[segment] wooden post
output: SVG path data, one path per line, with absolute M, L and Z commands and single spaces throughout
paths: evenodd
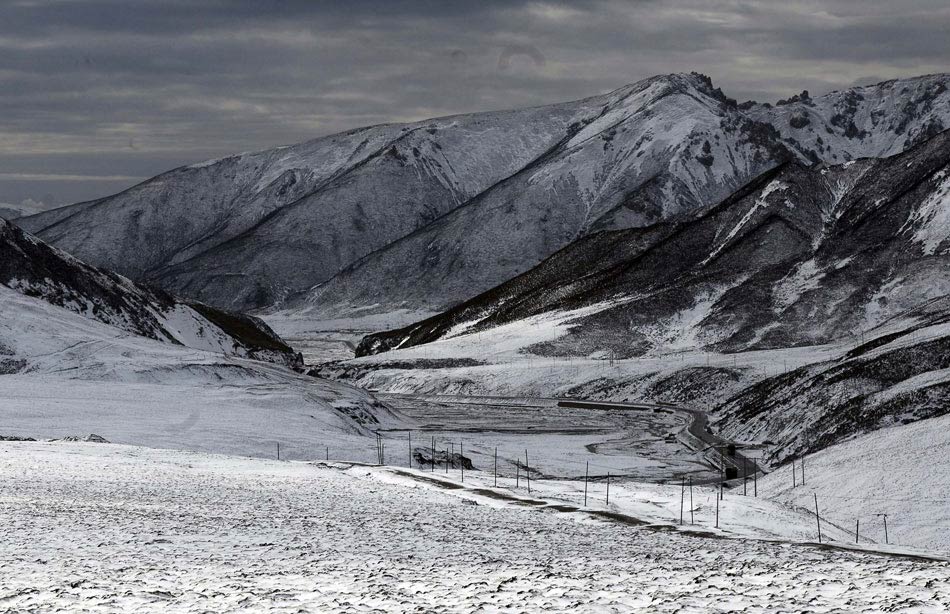
M 585 471 L 584 494 L 584 505 L 586 508 L 587 504 L 588 480 L 589 466 L 589 461 L 587 461 L 585 465 Z
M 681 478 L 681 495 L 680 518 L 680 525 L 684 524 L 683 523 L 683 519 L 685 494 L 685 478 Z
M 792 466 L 793 486 L 794 489 L 797 485 L 796 480 L 796 476 L 795 463 L 793 458 L 791 465 Z
M 445 473 L 447 475 L 448 475 L 449 463 L 450 458 L 449 454 L 449 450 L 448 446 L 445 450 L 446 454 Z
M 716 528 L 719 528 L 719 498 L 717 495 L 716 500 Z M 720 490 L 722 489 L 722 485 L 720 482 Z
M 820 518 L 817 499 L 817 493 L 815 493 L 814 496 L 816 515 L 816 519 L 818 530 L 818 539 L 819 543 L 822 543 L 822 539 L 820 525 Z
M 326 459 L 328 462 L 329 458 L 329 449 L 327 445 L 326 447 Z
M 690 506 L 691 520 L 691 525 L 695 524 L 694 523 L 694 514 L 693 493 L 692 482 L 692 478 L 690 475 L 689 480 Z
M 461 482 L 464 483 L 464 458 L 463 447 L 463 443 L 460 439 L 460 458 L 461 478 Z
M 520 466 L 516 459 L 516 488 L 520 488 Z
M 409 453 L 409 464 L 408 466 L 411 470 L 412 466 L 412 454 L 411 435 L 411 431 L 412 430 L 408 431 Z
M 432 472 L 436 471 L 435 470 L 436 465 L 435 452 L 435 447 L 434 436 L 433 434 L 431 441 L 431 450 Z
M 885 545 L 889 544 L 887 526 L 887 514 L 883 514 L 884 523 L 885 541 Z
M 801 465 L 802 483 L 803 487 L 805 484 L 805 465 L 804 461 L 805 459 L 804 456 L 801 460 Z
M 526 470 L 527 490 L 530 495 L 530 472 L 528 456 L 528 451 L 526 448 L 525 452 L 526 462 Z
M 277 460 L 280 460 L 280 445 L 278 441 L 277 444 Z
M 610 479 L 610 473 L 608 470 L 607 476 L 607 480 L 606 499 L 606 505 L 609 506 L 609 501 Z
M 494 452 L 494 486 L 497 487 L 497 476 L 498 478 L 497 471 L 497 447 L 495 447 Z
M 859 542 L 859 532 L 860 520 L 856 519 L 855 541 L 856 544 L 860 543 Z

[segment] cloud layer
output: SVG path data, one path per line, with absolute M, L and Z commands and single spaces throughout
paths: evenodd
M 541 104 L 593 95 L 659 73 L 695 70 L 708 74 L 732 98 L 773 100 L 808 88 L 813 94 L 855 83 L 950 70 L 950 6 L 943 0 L 880 2 L 870 0 L 804 1 L 670 0 L 558 2 L 319 2 L 70 0 L 42 2 L 10 0 L 0 6 L 0 202 L 48 196 L 63 203 L 103 195 L 174 166 L 216 156 L 288 143 L 363 125 L 463 112 Z

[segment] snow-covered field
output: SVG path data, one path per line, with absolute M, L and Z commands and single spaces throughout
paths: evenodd
M 0 443 L 0 539 L 0 602 L 6 610 L 43 611 L 414 611 L 466 612 L 481 611 L 687 612 L 738 611 L 945 612 L 950 605 L 950 567 L 945 563 L 757 540 L 715 538 L 638 525 L 581 511 L 493 498 L 477 491 L 442 486 L 393 470 L 343 465 L 322 466 L 100 444 Z
M 869 540 L 884 543 L 884 514 L 887 514 L 888 542 L 950 554 L 950 419 L 949 415 L 904 425 L 882 429 L 805 457 L 805 484 L 801 485 L 801 466 L 797 466 L 797 488 L 792 486 L 791 466 L 784 467 L 759 482 L 760 493 L 774 500 L 809 509 L 813 504 L 813 495 L 817 494 L 822 514 L 852 532 L 852 542 L 857 527 L 862 544 Z

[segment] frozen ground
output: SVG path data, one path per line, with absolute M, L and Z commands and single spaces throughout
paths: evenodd
M 943 563 L 756 540 L 718 539 L 633 524 L 581 511 L 513 502 L 465 490 L 443 488 L 391 470 L 336 465 L 331 467 L 99 444 L 57 443 L 4 443 L 0 445 L 0 539 L 0 603 L 7 610 L 132 611 L 416 611 L 471 612 L 476 611 L 721 612 L 945 612 L 950 605 L 950 567 Z

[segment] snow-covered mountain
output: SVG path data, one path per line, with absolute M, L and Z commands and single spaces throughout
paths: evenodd
M 297 359 L 292 350 L 259 319 L 241 314 L 230 313 L 195 302 L 181 301 L 162 291 L 153 290 L 114 273 L 87 265 L 58 249 L 53 248 L 5 220 L 0 219 L 0 286 L 131 333 L 152 339 L 195 349 L 293 364 Z M 12 319 L 14 314 L 4 311 L 4 319 Z
M 585 315 L 574 320 L 568 333 L 532 348 L 539 354 L 584 356 L 601 351 L 617 356 L 653 355 L 700 347 L 727 352 L 820 344 L 858 334 L 899 313 L 950 292 L 950 130 L 890 158 L 852 160 L 841 165 L 809 167 L 793 160 L 766 172 L 717 205 L 687 219 L 659 223 L 646 228 L 594 233 L 558 252 L 537 267 L 442 314 L 402 329 L 367 337 L 358 349 L 361 355 L 484 330 L 544 313 L 585 309 Z
M 115 196 L 20 219 L 23 227 L 85 260 L 217 306 L 242 309 L 282 304 L 292 309 L 328 312 L 371 306 L 377 309 L 444 307 L 473 296 L 524 271 L 572 241 L 597 231 L 645 226 L 714 204 L 764 171 L 790 159 L 831 163 L 896 153 L 950 125 L 950 93 L 946 74 L 901 80 L 811 98 L 804 94 L 777 105 L 735 102 L 698 74 L 654 77 L 595 98 L 534 109 L 455 116 L 403 125 L 376 126 L 269 151 L 231 157 L 171 171 Z

